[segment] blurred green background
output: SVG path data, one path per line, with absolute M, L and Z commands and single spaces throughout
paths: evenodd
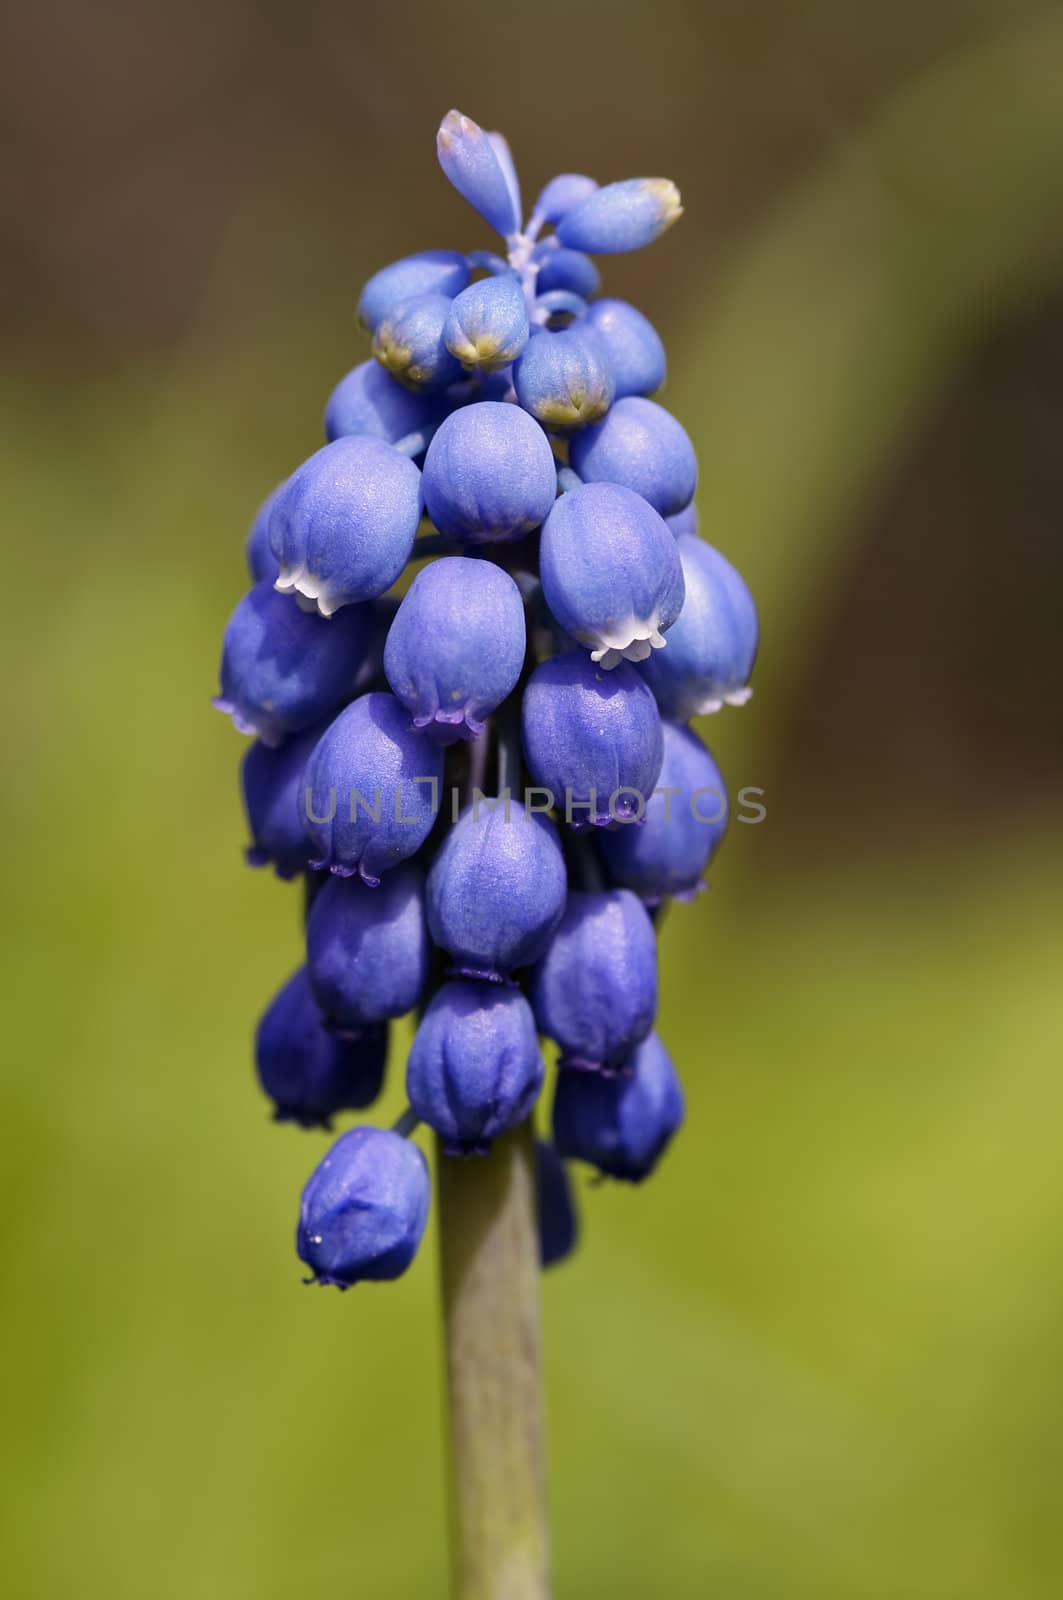
M 490 242 L 434 166 L 433 127 L 450 104 L 509 134 L 529 191 L 563 168 L 673 176 L 688 207 L 683 223 L 648 253 L 607 263 L 609 288 L 642 304 L 672 350 L 667 399 L 702 455 L 702 528 L 747 574 L 762 604 L 764 641 L 752 705 L 705 727 L 732 787 L 763 787 L 767 821 L 733 828 L 706 896 L 664 926 L 662 1026 L 688 1086 L 689 1124 L 653 1182 L 636 1192 L 581 1183 L 582 1249 L 543 1286 L 557 1596 L 727 1596 L 729 1600 L 1032 1600 L 1060 1594 L 1063 1286 L 1060 746 L 1063 451 L 1063 10 L 1000 0 L 562 5 L 119 4 L 55 3 L 10 13 L 5 63 L 3 472 L 5 511 L 5 1038 L 0 1588 L 13 1597 L 196 1600 L 440 1596 L 445 1574 L 441 1370 L 434 1238 L 401 1284 L 342 1297 L 303 1290 L 291 1243 L 298 1193 L 324 1138 L 270 1125 L 248 1060 L 252 1022 L 298 957 L 300 912 L 293 891 L 242 867 L 236 735 L 210 708 L 221 628 L 244 583 L 241 540 L 258 499 L 316 444 L 324 395 L 364 350 L 352 316 L 359 283 L 380 263 L 419 247 Z M 386 1110 L 401 1103 L 398 1051 Z

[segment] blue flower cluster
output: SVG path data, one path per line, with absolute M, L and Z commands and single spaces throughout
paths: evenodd
M 391 1020 L 419 1011 L 407 1072 L 409 1111 L 392 1130 L 357 1125 L 338 1140 L 305 1186 L 296 1247 L 317 1282 L 342 1286 L 401 1274 L 419 1246 L 430 1200 L 427 1166 L 410 1133 L 423 1120 L 451 1154 L 474 1156 L 531 1115 L 544 1083 L 541 1036 L 559 1047 L 551 1140 L 538 1142 L 541 1255 L 546 1265 L 569 1253 L 577 1232 L 565 1160 L 635 1183 L 649 1175 L 683 1118 L 683 1096 L 673 1063 L 657 1035 L 656 910 L 696 893 L 726 827 L 728 800 L 718 769 L 689 719 L 748 699 L 758 624 L 749 589 L 725 557 L 697 536 L 695 453 L 683 426 L 651 397 L 666 378 L 665 348 L 646 317 L 621 300 L 602 298 L 596 256 L 641 248 L 680 216 L 678 191 L 667 180 L 635 179 L 603 186 L 575 173 L 552 179 L 523 223 L 518 178 L 505 140 L 452 111 L 438 131 L 438 158 L 449 180 L 503 238 L 501 253 L 430 250 L 391 264 L 368 281 L 358 304 L 373 354 L 341 379 L 325 406 L 325 443 L 264 501 L 247 540 L 252 585 L 226 627 L 218 705 L 253 742 L 242 767 L 250 862 L 307 883 L 306 962 L 271 1003 L 257 1029 L 257 1072 L 279 1118 L 326 1128 L 337 1112 L 367 1108 L 382 1088 Z M 418 568 L 399 598 L 389 593 L 413 562 Z

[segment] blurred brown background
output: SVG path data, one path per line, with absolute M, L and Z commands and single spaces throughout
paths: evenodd
M 427 132 L 451 100 L 508 129 L 531 185 L 566 163 L 604 174 L 649 170 L 681 173 L 687 216 L 667 250 L 610 263 L 610 286 L 650 308 L 672 344 L 749 228 L 830 149 L 848 145 L 860 202 L 854 228 L 882 226 L 913 174 L 884 171 L 861 147 L 860 125 L 897 87 L 988 33 L 1048 9 L 995 0 L 936 0 L 916 5 L 702 3 L 555 7 L 402 8 L 334 4 L 52 5 L 11 9 L 3 112 L 9 154 L 0 199 L 9 280 L 0 310 L 11 367 L 43 385 L 153 375 L 168 361 L 223 371 L 234 362 L 261 364 L 261 385 L 233 425 L 237 452 L 268 442 L 279 471 L 290 459 L 291 384 L 304 385 L 313 404 L 360 347 L 350 314 L 358 283 L 375 264 L 423 244 L 479 232 L 425 156 Z M 792 788 L 771 843 L 788 850 L 792 827 L 858 845 L 872 805 L 877 826 L 919 830 L 1002 806 L 1027 807 L 1031 785 L 1060 784 L 1063 743 L 1043 726 L 1042 702 L 1059 703 L 1063 677 L 1053 624 L 1063 573 L 1060 537 L 1063 306 L 1052 286 L 970 329 L 934 416 L 851 524 L 848 569 L 819 624 L 807 685 L 782 740 Z M 1024 91 L 1018 74 L 978 116 L 1006 120 Z M 726 392 L 726 375 L 679 362 L 682 383 Z M 1044 254 L 1059 254 L 1059 229 L 1044 219 Z
M 506 4 L 44 4 L 7 8 L 0 99 L 6 614 L 8 914 L 0 940 L 10 987 L 3 1226 L 9 1295 L 2 1335 L 10 1394 L 0 1569 L 13 1596 L 303 1597 L 340 1591 L 407 1600 L 442 1592 L 443 1506 L 433 1240 L 410 1277 L 385 1296 L 303 1294 L 289 1243 L 296 1195 L 319 1145 L 268 1125 L 247 1065 L 251 1023 L 298 955 L 298 915 L 277 884 L 241 871 L 235 737 L 209 709 L 221 628 L 245 581 L 240 542 L 263 493 L 317 445 L 327 391 L 366 351 L 353 314 L 360 283 L 389 258 L 434 245 L 482 248 L 492 239 L 435 167 L 433 129 L 452 104 L 510 137 L 528 200 L 556 170 L 673 177 L 687 212 L 652 250 L 604 262 L 607 290 L 640 304 L 671 351 L 666 402 L 687 424 L 701 455 L 701 527 L 749 577 L 764 617 L 754 702 L 704 726 L 731 786 L 766 789 L 765 825 L 733 828 L 705 897 L 663 931 L 663 1027 L 688 1084 L 689 1125 L 651 1186 L 584 1191 L 581 1255 L 544 1287 L 559 1597 L 725 1594 L 755 1600 L 1047 1600 L 1063 1581 L 1058 1532 L 1063 1284 L 1059 1142 L 1063 538 L 1063 8 L 1012 0 Z

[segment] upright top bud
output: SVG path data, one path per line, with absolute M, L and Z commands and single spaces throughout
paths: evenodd
M 613 183 L 597 190 L 561 218 L 557 228 L 558 237 L 564 246 L 594 254 L 612 254 L 638 249 L 652 242 L 678 219 L 682 212 L 679 191 L 671 180 L 640 178 Z
M 569 212 L 581 204 L 597 191 L 598 187 L 596 180 L 581 174 L 562 174 L 550 180 L 539 195 L 533 214 L 534 219 L 540 226 L 547 223 L 556 224 Z
M 512 162 L 500 160 L 498 148 L 493 138 L 469 118 L 452 109 L 441 122 L 437 136 L 437 155 L 444 172 L 452 184 L 500 234 L 507 237 L 520 229 L 519 202 Z
M 521 193 L 519 179 L 508 141 L 500 132 L 491 132 L 487 135 L 506 180 L 510 195 L 517 228 L 519 229 L 522 215 Z

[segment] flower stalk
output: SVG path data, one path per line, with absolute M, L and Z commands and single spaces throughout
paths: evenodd
M 535 1152 L 531 1120 L 494 1142 L 488 1156 L 466 1160 L 438 1153 L 438 1178 L 443 1302 L 450 1427 L 453 1600 L 550 1600 L 544 1442 L 540 1369 L 539 1254 L 535 1204 Z

